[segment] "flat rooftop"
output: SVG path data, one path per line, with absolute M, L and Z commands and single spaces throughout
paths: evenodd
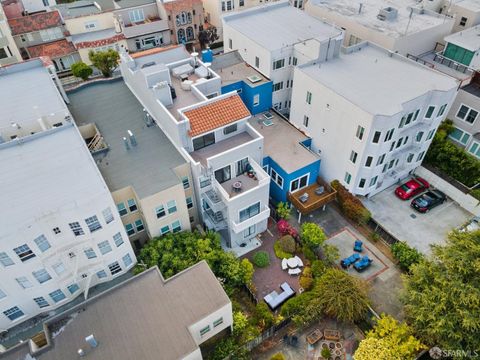
M 480 2 L 477 0 L 455 0 L 453 5 L 459 6 L 474 12 L 480 12 Z
M 272 121 L 273 125 L 267 126 L 263 123 L 266 119 L 262 114 L 258 114 L 249 120 L 250 125 L 254 127 L 264 138 L 264 156 L 269 156 L 283 168 L 287 173 L 291 173 L 295 171 L 311 164 L 316 161 L 319 161 L 319 157 L 299 143 L 309 138 L 291 124 L 273 112 L 269 112 L 273 116 Z
M 213 57 L 211 68 L 214 71 L 222 78 L 222 85 L 228 85 L 240 81 L 244 81 L 253 87 L 263 84 L 270 81 L 260 73 L 246 63 L 245 62 L 237 51 L 232 51 L 221 55 L 217 55 Z M 247 77 L 255 76 L 258 80 L 253 83 Z
M 470 28 L 450 35 L 444 38 L 445 42 L 451 43 L 468 50 L 475 52 L 480 49 L 480 24 Z
M 91 123 L 95 124 L 109 147 L 107 152 L 95 155 L 96 162 L 109 188 L 112 192 L 131 185 L 141 199 L 177 184 L 180 180 L 173 170 L 186 162 L 162 131 L 155 125 L 148 127 L 145 122 L 143 108 L 122 80 L 111 82 L 91 85 L 68 94 L 71 103 L 69 107 L 74 118 L 79 126 Z M 138 145 L 127 150 L 124 144 L 123 137 L 128 137 L 127 130 L 132 130 Z
M 453 78 L 419 64 L 402 56 L 395 54 L 369 43 L 365 42 L 356 46 L 348 48 L 349 53 L 342 53 L 339 57 L 322 64 L 310 64 L 297 67 L 297 69 L 372 115 L 394 115 L 402 110 L 401 105 L 432 90 L 447 91 L 457 87 L 457 83 Z
M 120 35 L 122 34 L 116 32 L 114 28 L 110 28 L 108 29 L 100 30 L 96 31 L 86 32 L 79 34 L 72 35 L 72 42 L 76 44 L 83 42 L 97 41 L 114 37 L 116 35 Z
M 310 39 L 318 39 L 321 41 L 340 35 L 341 30 L 333 26 L 315 18 L 292 6 L 287 2 L 282 1 L 249 9 L 223 17 L 224 22 L 245 36 L 253 40 L 266 49 L 273 50 L 288 46 Z
M 160 358 L 166 360 L 176 360 L 186 357 L 198 348 L 189 330 L 191 326 L 231 302 L 213 273 L 205 261 L 201 261 L 172 277 L 165 280 L 156 266 L 90 299 L 69 311 L 49 321 L 46 326 L 54 336 L 53 345 L 40 355 L 33 355 L 40 360 L 61 360 L 77 358 L 77 350 L 81 348 L 85 350 L 87 359 L 102 360 L 108 359 L 125 360 L 137 359 L 154 360 Z M 94 349 L 89 348 L 84 339 L 93 333 L 99 345 Z M 16 348 L 12 353 L 16 355 L 20 353 Z M 18 359 L 7 355 L 7 359 Z
M 351 0 L 309 0 L 308 7 L 320 7 L 329 12 L 345 17 L 349 17 L 356 22 L 375 31 L 380 32 L 392 37 L 398 38 L 438 26 L 444 23 L 445 17 L 432 11 L 424 10 L 423 13 L 416 11 L 410 20 L 411 8 L 416 8 L 418 4 L 416 0 L 371 0 L 367 1 Z M 398 10 L 396 19 L 382 21 L 377 18 L 379 10 L 388 7 L 392 7 Z M 359 11 L 360 2 L 363 8 Z
M 60 4 L 55 5 L 54 8 L 60 11 L 61 14 L 64 19 L 69 19 L 83 16 L 87 16 L 97 14 L 106 11 L 113 10 L 114 7 L 113 0 L 78 0 L 70 3 Z

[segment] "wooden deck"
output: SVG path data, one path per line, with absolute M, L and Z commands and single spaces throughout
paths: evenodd
M 293 193 L 288 193 L 288 199 L 298 211 L 302 214 L 307 214 L 322 207 L 336 198 L 336 191 L 327 183 L 320 178 L 317 178 L 317 182 Z M 316 194 L 315 191 L 319 186 L 324 186 L 325 190 L 323 194 L 319 195 Z M 302 203 L 299 198 L 306 193 L 308 194 L 308 200 Z

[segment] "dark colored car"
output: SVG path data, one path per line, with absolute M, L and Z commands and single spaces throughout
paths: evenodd
M 360 255 L 357 253 L 355 253 L 350 256 L 341 260 L 341 265 L 343 268 L 347 268 L 349 266 L 353 264 L 358 260 L 360 259 Z
M 407 200 L 416 195 L 417 195 L 430 187 L 430 184 L 422 178 L 418 177 L 413 179 L 412 179 L 398 187 L 395 191 L 396 196 L 403 200 Z
M 366 269 L 370 266 L 373 261 L 373 260 L 368 257 L 368 255 L 365 255 L 358 261 L 354 264 L 354 268 L 358 271 L 360 272 Z
M 411 203 L 411 207 L 412 207 L 419 212 L 423 213 L 427 212 L 433 208 L 445 202 L 446 200 L 446 195 L 442 192 L 438 190 L 431 190 L 415 198 Z

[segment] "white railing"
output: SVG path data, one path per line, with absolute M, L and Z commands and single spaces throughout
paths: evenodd
M 270 209 L 268 206 L 264 206 L 261 212 L 258 214 L 250 218 L 240 222 L 232 221 L 232 227 L 231 225 L 232 230 L 236 233 L 239 233 L 256 224 L 260 222 L 268 219 L 270 215 Z

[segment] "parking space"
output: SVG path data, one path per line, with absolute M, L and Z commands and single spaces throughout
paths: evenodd
M 410 246 L 414 247 L 425 254 L 430 254 L 430 244 L 444 244 L 449 231 L 460 226 L 468 219 L 473 216 L 450 199 L 444 203 L 432 209 L 427 213 L 419 213 L 410 207 L 411 200 L 402 201 L 395 196 L 394 192 L 396 185 L 368 199 L 363 200 L 364 205 L 371 211 L 373 217 L 385 230 L 398 239 L 407 242 Z

